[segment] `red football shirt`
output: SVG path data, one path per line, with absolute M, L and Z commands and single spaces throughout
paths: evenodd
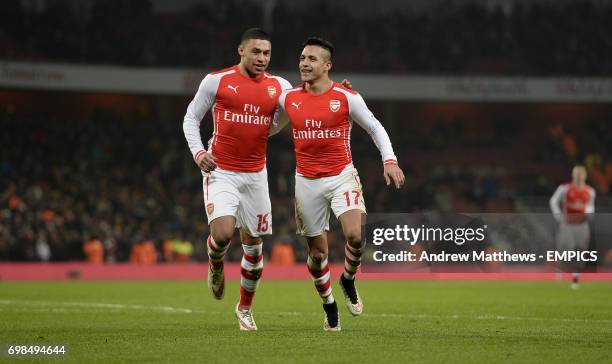
M 306 177 L 313 178 L 338 175 L 352 160 L 350 145 L 350 136 L 354 120 L 367 131 L 373 139 L 381 154 L 385 163 L 397 163 L 390 140 L 385 130 L 377 119 L 372 114 L 359 94 L 334 82 L 332 87 L 324 93 L 316 94 L 307 91 L 303 86 L 288 90 L 283 93 L 279 102 L 291 123 L 296 156 L 297 173 Z
M 562 214 L 558 204 L 562 203 L 564 219 L 567 223 L 572 224 L 581 223 L 585 221 L 585 214 L 594 212 L 595 191 L 590 185 L 585 185 L 581 188 L 579 188 L 572 183 L 565 183 L 558 187 L 550 202 L 554 214 Z
M 194 159 L 205 151 L 200 135 L 200 123 L 205 114 L 212 108 L 214 127 L 213 134 L 208 143 L 208 150 L 214 156 L 219 167 L 226 170 L 244 172 L 260 172 L 265 166 L 268 135 L 277 107 L 279 98 L 283 90 L 292 86 L 282 78 L 265 73 L 255 79 L 241 74 L 236 65 L 226 69 L 208 74 L 202 81 L 194 98 L 188 107 L 183 124 L 183 129 Z

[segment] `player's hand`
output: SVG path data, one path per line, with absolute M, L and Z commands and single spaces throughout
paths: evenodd
M 352 84 L 349 80 L 345 79 L 341 82 L 341 84 L 342 86 L 348 89 L 353 90 L 353 88 Z
M 200 155 L 196 161 L 196 163 L 201 170 L 206 173 L 213 171 L 217 166 L 215 162 L 215 157 L 211 154 L 207 152 L 205 152 Z
M 384 167 L 384 177 L 388 187 L 392 181 L 397 189 L 401 188 L 404 184 L 405 180 L 405 177 L 403 172 L 399 166 L 395 164 L 385 164 Z

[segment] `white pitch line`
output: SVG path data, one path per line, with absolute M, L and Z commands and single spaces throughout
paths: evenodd
M 57 309 L 57 306 L 83 308 L 92 308 L 114 310 L 134 310 L 157 311 L 171 313 L 193 313 L 198 311 L 187 308 L 181 308 L 166 306 L 156 306 L 134 305 L 87 302 L 63 302 L 41 301 L 30 301 L 8 300 L 0 300 L 0 305 L 10 305 L 33 306 L 41 306 L 45 307 L 52 306 Z
M 604 319 L 593 319 L 571 318 L 554 318 L 532 317 L 511 316 L 497 315 L 491 315 L 465 316 L 461 316 L 456 314 L 452 315 L 439 315 L 417 314 L 386 314 L 384 313 L 380 314 L 375 313 L 371 314 L 363 314 L 367 317 L 391 317 L 402 318 L 425 319 L 451 319 L 488 320 L 503 320 L 526 321 L 546 321 L 565 322 L 606 323 L 612 323 L 612 320 Z
M 568 322 L 602 323 L 612 323 L 612 319 L 594 319 L 572 318 L 554 318 L 532 317 L 493 315 L 463 316 L 457 314 L 449 315 L 414 314 L 388 313 L 364 313 L 362 317 L 375 318 L 394 318 L 417 319 L 449 319 L 456 320 L 460 319 L 477 320 L 504 320 L 527 321 L 545 321 Z M 309 315 L 320 315 L 319 313 L 309 312 L 305 313 L 297 312 L 265 312 L 255 311 L 256 314 L 263 314 L 292 316 Z
M 18 306 L 43 307 L 38 309 L 26 308 L 19 308 L 18 311 L 56 312 L 60 313 L 67 312 L 94 312 L 86 309 L 97 309 L 101 311 L 112 311 L 133 310 L 150 311 L 168 313 L 201 314 L 205 314 L 224 315 L 228 313 L 224 311 L 211 311 L 187 308 L 183 308 L 167 306 L 153 306 L 107 303 L 85 302 L 60 302 L 44 301 L 10 300 L 0 300 L 0 305 Z M 510 316 L 490 314 L 486 315 L 466 316 L 456 315 L 407 314 L 397 313 L 365 313 L 362 317 L 371 318 L 397 318 L 430 320 L 435 319 L 449 319 L 456 320 L 460 319 L 477 320 L 490 320 L 501 321 L 505 320 L 518 321 L 543 321 L 566 322 L 603 323 L 607 324 L 612 323 L 612 319 L 559 318 L 530 317 L 520 316 Z M 256 314 L 265 315 L 298 316 L 308 315 L 310 316 L 321 315 L 321 313 L 309 312 L 285 311 L 272 312 L 268 311 L 255 311 Z M 0 310 L 5 311 L 1 307 Z
M 605 319 L 594 319 L 572 318 L 553 318 L 531 317 L 517 317 L 513 316 L 493 315 L 482 315 L 480 316 L 476 316 L 475 319 L 480 320 L 499 320 L 538 321 L 547 321 L 570 322 L 582 322 L 589 323 L 593 322 L 606 323 L 612 323 L 612 318 L 611 320 Z

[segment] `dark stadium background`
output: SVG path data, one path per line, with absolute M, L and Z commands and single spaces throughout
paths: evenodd
M 202 200 L 201 179 L 183 137 L 181 124 L 185 110 L 203 74 L 238 63 L 236 48 L 241 33 L 250 26 L 262 26 L 273 35 L 272 73 L 281 72 L 297 83 L 297 61 L 303 39 L 316 33 L 336 44 L 333 74 L 349 77 L 387 129 L 408 181 L 400 192 L 385 187 L 378 151 L 363 130 L 354 127 L 352 153 L 364 184 L 366 204 L 370 212 L 413 212 L 434 210 L 460 212 L 548 212 L 548 199 L 560 182 L 568 180 L 573 164 L 584 163 L 589 171 L 589 182 L 597 191 L 597 212 L 611 211 L 610 189 L 612 181 L 612 83 L 612 1 L 384 1 L 373 12 L 366 1 L 318 1 L 302 3 L 287 1 L 58 1 L 28 1 L 6 0 L 0 13 L 0 56 L 3 80 L 0 86 L 0 261 L 83 261 L 83 243 L 95 236 L 106 244 L 106 261 L 127 261 L 133 244 L 151 239 L 160 253 L 163 240 L 176 239 L 191 241 L 195 248 L 193 260 L 206 260 L 203 238 L 208 234 Z M 490 101 L 485 98 L 462 101 L 423 99 L 367 98 L 368 90 L 387 76 L 460 77 L 465 80 L 496 76 L 520 81 L 525 79 L 576 80 L 576 87 L 602 84 L 604 99 L 565 101 Z M 68 68 L 83 66 L 121 66 L 128 70 L 187 70 L 192 73 L 191 91 L 184 94 L 71 89 L 54 90 L 10 84 L 13 67 L 32 64 L 53 64 Z M 294 235 L 293 194 L 294 160 L 290 135 L 287 131 L 269 140 L 268 167 L 275 235 L 265 239 L 267 252 L 278 241 L 292 244 L 298 260 L 305 259 L 304 243 Z M 343 243 L 338 229 L 330 234 L 330 245 L 340 247 Z M 202 124 L 203 141 L 212 133 L 209 115 Z M 341 249 L 332 249 L 334 261 L 342 259 Z M 237 260 L 241 249 L 233 249 L 230 259 Z M 602 241 L 602 253 L 612 246 Z

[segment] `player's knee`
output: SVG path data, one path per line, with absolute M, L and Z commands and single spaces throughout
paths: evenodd
M 240 236 L 242 244 L 249 245 L 257 245 L 263 242 L 261 237 L 254 237 L 248 234 L 248 233 L 241 229 L 240 232 Z
M 314 261 L 314 262 L 319 263 L 323 262 L 327 257 L 327 252 L 321 250 L 315 249 L 311 249 L 309 253 L 310 258 Z
M 350 229 L 345 232 L 345 237 L 349 245 L 353 247 L 360 247 L 362 242 L 362 233 L 360 228 L 353 228 L 355 229 Z
M 211 233 L 211 234 L 213 238 L 216 243 L 221 245 L 225 245 L 229 244 L 233 236 L 233 229 L 219 228 L 221 229 L 214 229 Z

